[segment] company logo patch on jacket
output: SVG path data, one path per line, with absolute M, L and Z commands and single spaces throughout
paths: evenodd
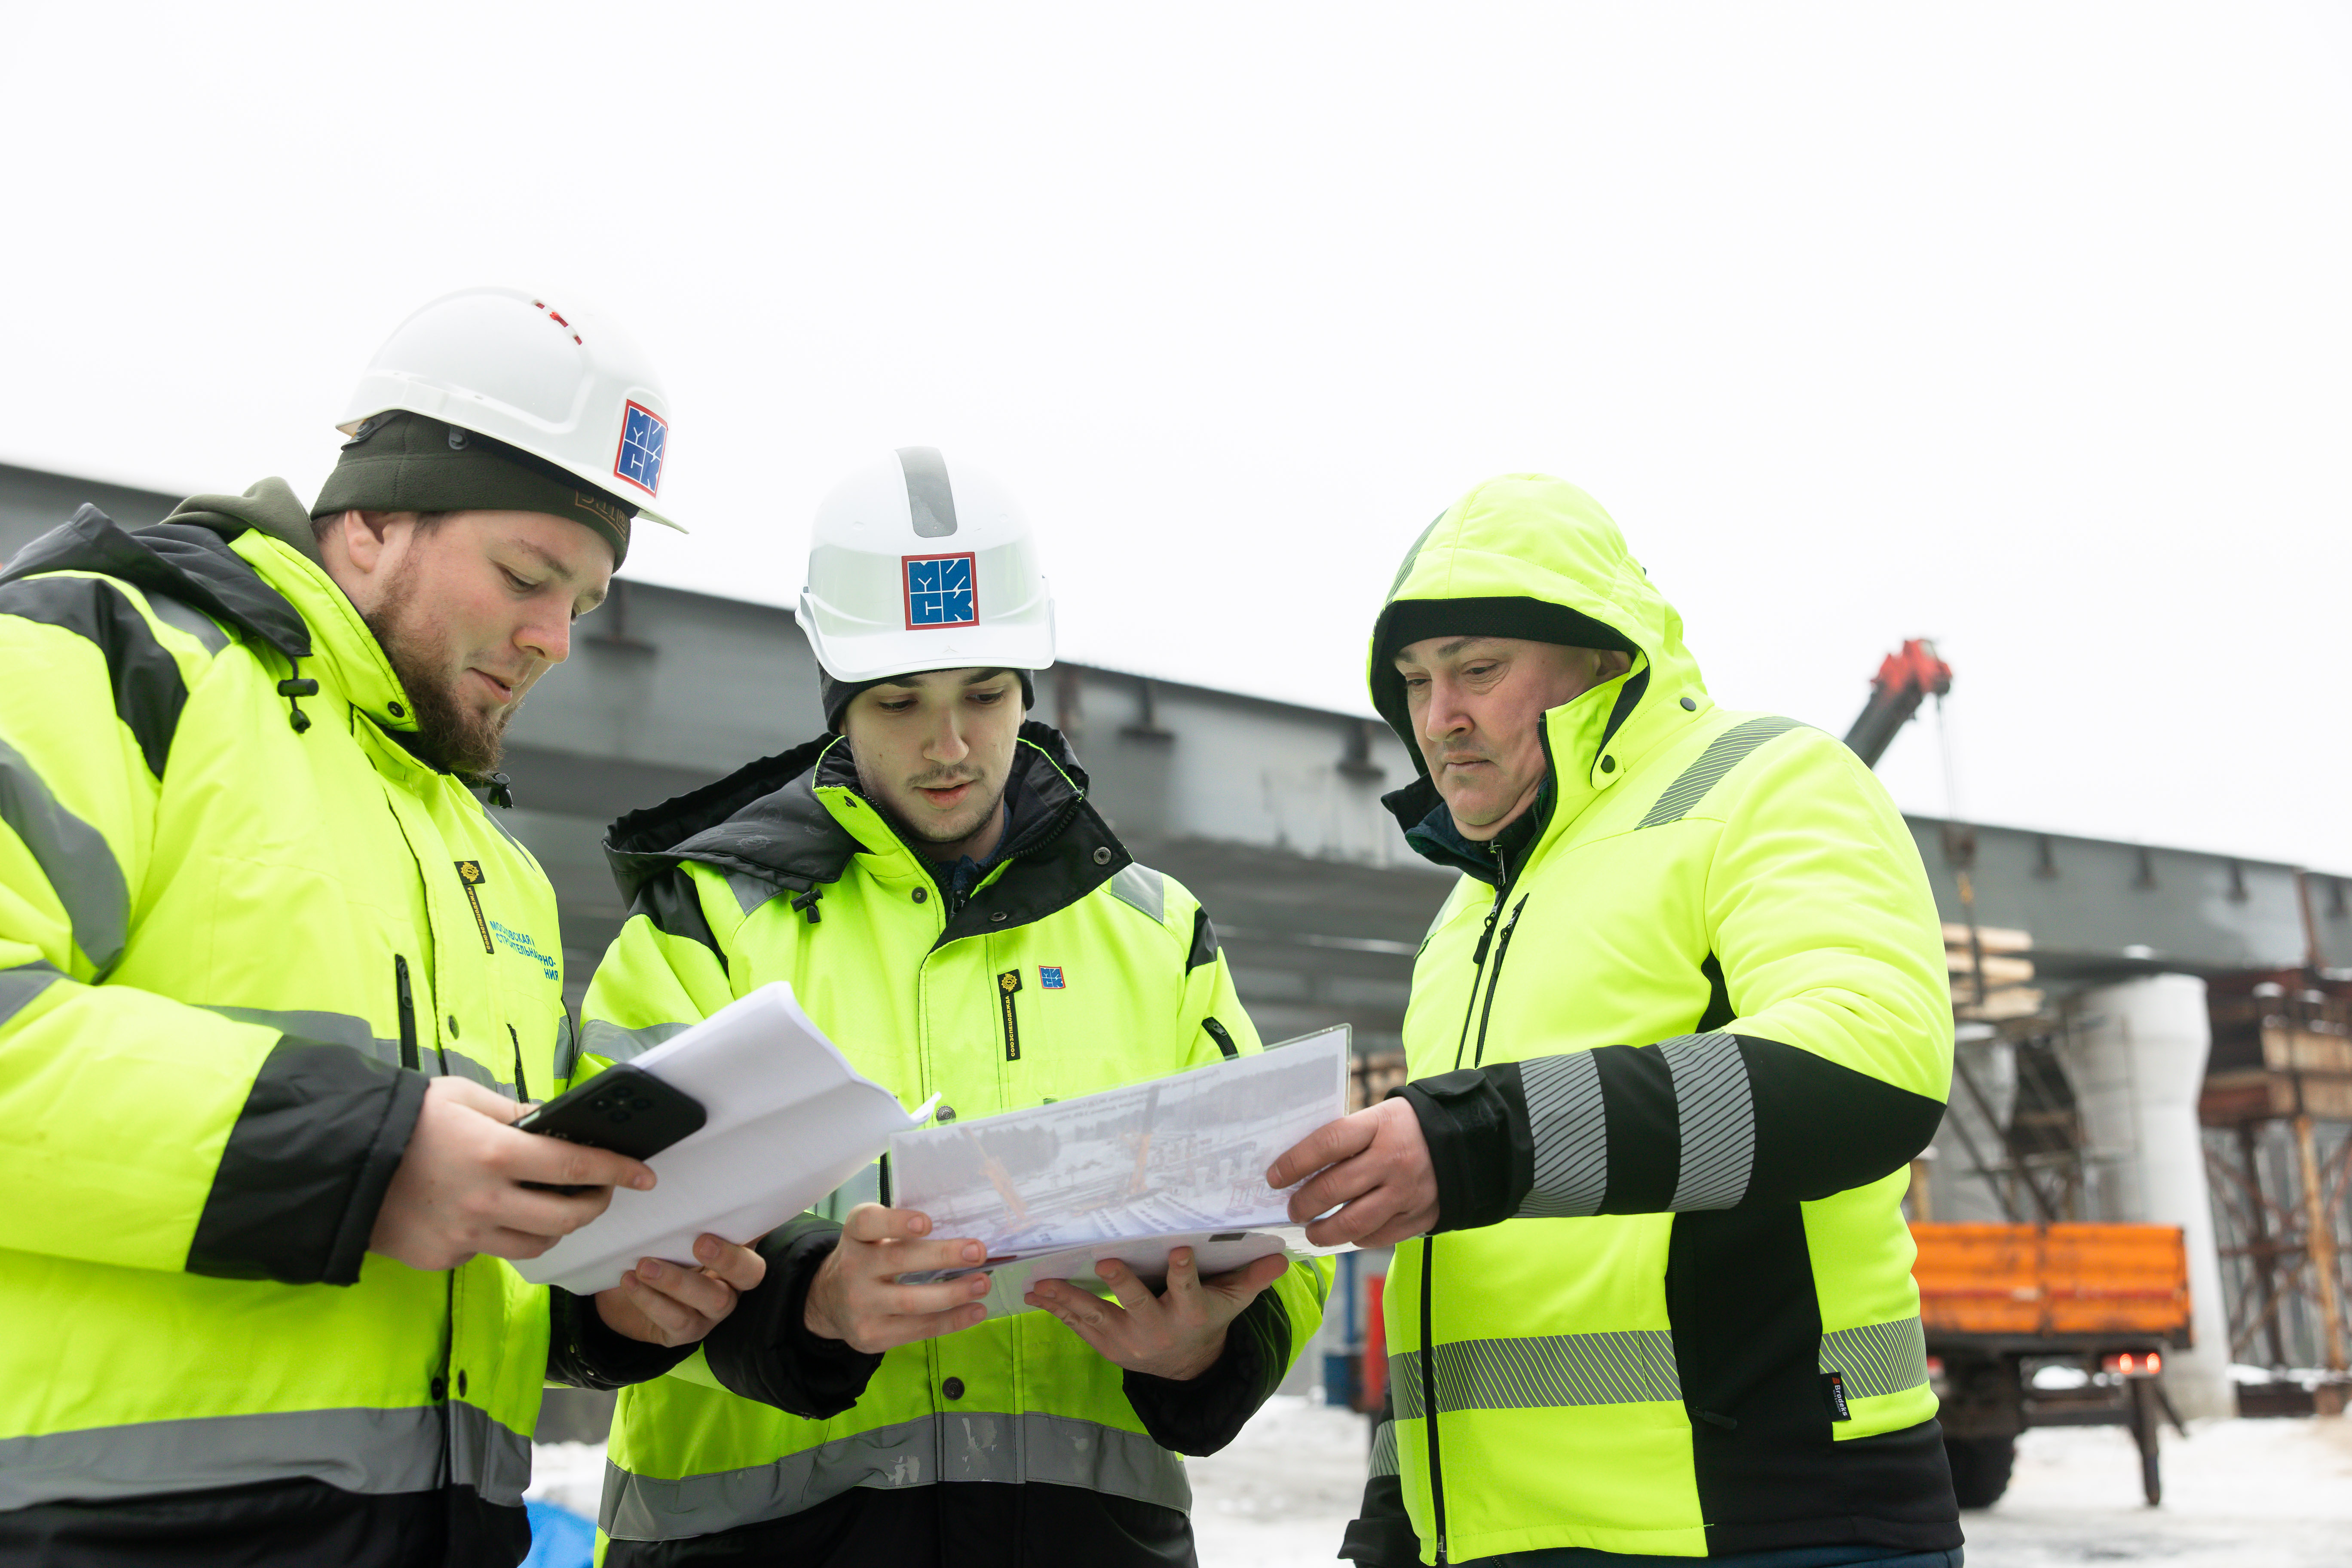
M 468 900 L 485 952 L 493 954 L 495 950 L 490 931 L 477 889 L 486 879 L 479 862 L 476 860 L 458 860 L 454 865 Z
M 657 495 L 667 438 L 667 422 L 658 416 L 631 400 L 625 404 L 624 426 L 613 472 L 616 477 L 651 495 Z
M 979 622 L 974 581 L 974 553 L 966 552 L 948 555 L 902 557 L 905 577 L 907 630 L 949 626 L 976 626 Z
M 487 922 L 499 943 L 521 957 L 537 963 L 542 968 L 545 979 L 555 980 L 561 976 L 557 960 L 541 950 L 530 933 L 516 931 L 495 920 Z
M 1039 970 L 1041 988 L 1057 990 L 1066 988 L 1064 967 L 1057 965 L 1041 965 Z

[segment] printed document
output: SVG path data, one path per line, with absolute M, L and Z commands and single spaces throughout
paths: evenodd
M 659 1179 L 651 1193 L 616 1188 L 608 1211 L 538 1258 L 514 1265 L 525 1279 L 586 1294 L 617 1285 L 623 1273 L 649 1255 L 693 1268 L 692 1243 L 707 1231 L 746 1244 L 805 1209 L 871 1163 L 895 1134 L 921 1124 L 930 1107 L 910 1116 L 889 1092 L 857 1073 L 798 1005 L 788 982 L 765 985 L 634 1059 L 635 1064 L 701 1102 L 709 1118 L 701 1129 L 646 1162 Z
M 1115 1258 L 1148 1279 L 1162 1278 L 1170 1251 L 1191 1245 L 1205 1276 L 1277 1252 L 1318 1254 L 1286 1214 L 1289 1191 L 1268 1187 L 1264 1173 L 1276 1157 L 1316 1129 L 1345 1114 L 1350 1031 L 1342 1025 L 1244 1058 L 1034 1109 L 899 1133 L 890 1141 L 894 1203 L 929 1215 L 934 1237 L 978 1237 L 990 1250 L 985 1268 L 998 1276 L 987 1302 L 992 1314 L 1025 1310 L 1019 1301 L 1032 1279 L 1061 1278 L 1095 1289 L 1094 1262 Z

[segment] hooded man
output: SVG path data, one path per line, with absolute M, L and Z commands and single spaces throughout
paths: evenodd
M 798 620 L 819 661 L 828 734 L 614 826 L 607 847 L 633 913 L 591 984 L 582 1036 L 588 1070 L 632 1058 L 763 984 L 782 979 L 856 1068 L 914 1107 L 937 1093 L 940 1123 L 1039 1105 L 1259 1050 L 1204 909 L 1176 880 L 1137 864 L 1087 799 L 1087 776 L 1055 730 L 1024 720 L 1034 672 L 1053 663 L 1053 611 L 1028 524 L 996 484 L 929 447 L 908 447 L 854 474 L 820 509 Z M 826 1205 L 760 1243 L 770 1274 L 698 1358 L 621 1395 L 602 1514 L 607 1567 L 759 1560 L 824 1567 L 1065 1563 L 1099 1568 L 1192 1563 L 1189 1489 L 1179 1456 L 1219 1449 L 1272 1392 L 1318 1327 L 1328 1271 L 1276 1256 L 1207 1279 L 1179 1248 L 1157 1293 L 1128 1268 L 1100 1266 L 1117 1300 L 1045 1280 L 1025 1300 L 1042 1311 L 983 1321 L 984 1275 L 913 1285 L 898 1275 L 980 1264 L 977 1240 L 930 1237 L 926 1215 L 853 1199 L 887 1194 L 875 1171 Z
M 1391 1405 L 1378 1432 L 1365 1510 L 1341 1551 L 1360 1564 L 1490 1561 L 1533 1568 L 1701 1557 L 1758 1568 L 1958 1564 L 1961 1538 L 1929 1384 L 1903 1198 L 1907 1163 L 1937 1129 L 1951 1070 L 1952 1028 L 1938 921 L 1914 841 L 1877 780 L 1838 740 L 1788 720 L 1716 709 L 1667 605 L 1596 502 L 1558 479 L 1519 473 L 1483 483 L 1440 516 L 1408 552 L 1372 633 L 1372 700 L 1420 761 L 1422 778 L 1387 800 L 1416 850 L 1463 875 L 1419 953 L 1404 1030 L 1410 1082 L 1384 1103 L 1313 1133 L 1268 1173 L 1277 1187 L 1319 1169 L 1291 1205 L 1315 1241 L 1398 1242 L 1386 1300 Z
M 658 482 L 666 405 L 641 356 L 615 330 L 511 290 L 477 289 L 428 304 L 385 342 L 345 412 L 343 456 L 311 508 L 274 478 L 236 496 L 196 496 L 160 525 L 127 532 L 89 506 L 0 571 L 0 1109 L 12 1198 L 0 1223 L 0 1564 L 515 1564 L 531 1542 L 522 1501 L 541 1387 L 595 1346 L 599 1366 L 667 1366 L 760 1276 L 758 1258 L 705 1237 L 704 1271 L 646 1268 L 590 1307 L 523 1282 L 510 1268 L 603 1212 L 614 1184 L 653 1184 L 639 1163 L 511 1129 L 567 1040 L 554 894 L 537 864 L 483 806 L 507 720 L 599 599 Z

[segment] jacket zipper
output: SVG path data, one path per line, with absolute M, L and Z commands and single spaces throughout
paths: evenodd
M 1433 1234 L 1423 1237 L 1423 1252 L 1420 1309 L 1422 1359 L 1421 1375 L 1430 1486 L 1435 1536 L 1435 1568 L 1445 1568 L 1449 1562 L 1434 1366 L 1433 1320 L 1433 1258 L 1435 1239 Z M 1476 1061 L 1482 1062 L 1486 1026 L 1504 958 L 1528 897 L 1523 895 L 1496 939 L 1496 926 L 1510 881 L 1507 866 L 1499 853 L 1496 897 L 1487 914 L 1473 959 L 1477 968 L 1456 1049 L 1454 1067 L 1459 1069 L 1474 1016 L 1478 1021 Z M 1490 942 L 1495 946 L 1493 971 L 1486 969 Z M 1486 982 L 1483 1008 L 1479 994 L 1479 981 Z
M 407 961 L 404 955 L 395 954 L 394 966 L 402 1066 L 410 1070 L 420 1070 L 420 1058 L 414 1000 Z
M 1219 1049 L 1223 1059 L 1228 1060 L 1235 1059 L 1239 1054 L 1237 1046 L 1225 1026 L 1213 1016 L 1202 1019 L 1202 1027 L 1211 1037 Z
M 1483 1054 L 1493 1004 L 1511 939 L 1528 900 L 1527 894 L 1522 896 L 1501 930 L 1495 947 L 1493 966 L 1488 974 L 1486 998 L 1480 1013 L 1476 1043 L 1472 1064 L 1475 1068 L 1483 1066 Z
M 510 1022 L 508 1026 L 514 1052 L 516 1098 L 519 1103 L 528 1102 L 529 1097 L 518 1033 Z

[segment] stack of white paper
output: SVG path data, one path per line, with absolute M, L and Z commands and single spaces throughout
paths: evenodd
M 1148 1279 L 1160 1279 L 1175 1247 L 1192 1247 L 1202 1275 L 1220 1273 L 1278 1251 L 1299 1257 L 1343 1249 L 1313 1247 L 1286 1215 L 1289 1192 L 1268 1187 L 1264 1174 L 1275 1159 L 1314 1130 L 1345 1114 L 1349 1031 L 1342 1025 L 1255 1056 L 1033 1109 L 970 1121 L 899 1132 L 890 1142 L 895 1203 L 929 1215 L 934 1237 L 977 1237 L 988 1247 L 992 1290 L 984 1301 L 992 1316 L 1028 1310 L 1021 1300 L 1034 1279 L 1060 1279 L 1099 1290 L 1096 1263 L 1114 1258 Z M 946 1278 L 970 1270 L 951 1270 L 907 1279 Z
M 893 1134 L 919 1125 L 929 1108 L 911 1117 L 889 1092 L 857 1073 L 798 1005 L 788 983 L 765 985 L 635 1059 L 635 1065 L 701 1102 L 709 1118 L 701 1129 L 648 1161 L 659 1182 L 650 1193 L 618 1188 L 606 1213 L 537 1258 L 515 1265 L 524 1279 L 584 1294 L 612 1287 L 644 1257 L 693 1265 L 691 1244 L 706 1231 L 747 1244 L 803 1210 L 877 1158 Z

